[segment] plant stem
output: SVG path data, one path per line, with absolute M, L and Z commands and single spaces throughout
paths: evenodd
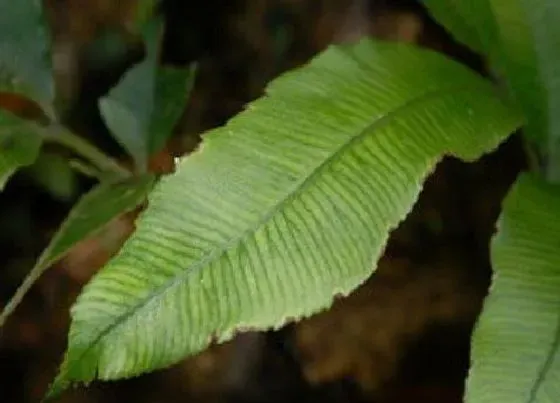
M 59 144 L 69 149 L 81 157 L 96 169 L 89 168 L 90 173 L 96 174 L 96 176 L 109 177 L 115 179 L 123 179 L 131 176 L 131 173 L 120 165 L 116 161 L 88 142 L 61 126 L 54 124 L 46 127 L 44 133 L 44 140 L 48 142 Z M 47 248 L 6 305 L 0 314 L 0 329 L 8 318 L 22 301 L 24 297 L 52 262 L 45 261 L 49 248 Z M 95 171 L 99 170 L 101 175 Z
M 93 167 L 92 165 L 88 164 L 82 160 L 73 159 L 68 161 L 69 166 L 76 171 L 87 177 L 96 178 L 100 180 L 102 179 L 103 175 L 99 172 L 97 167 Z
M 41 259 L 32 269 L 29 273 L 24 279 L 21 285 L 17 289 L 15 293 L 8 302 L 3 309 L 0 314 L 0 328 L 2 328 L 6 321 L 9 317 L 19 305 L 22 301 L 24 297 L 44 272 L 48 266 L 43 266 Z
M 116 161 L 87 141 L 74 134 L 63 127 L 56 125 L 46 127 L 45 140 L 62 145 L 79 155 L 96 167 L 102 172 L 110 173 L 111 175 L 122 179 L 130 176 L 131 172 L 124 168 Z

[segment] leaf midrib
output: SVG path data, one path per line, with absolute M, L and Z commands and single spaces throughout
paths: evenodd
M 556 328 L 555 327 L 554 339 L 553 339 L 547 354 L 546 359 L 543 364 L 538 373 L 533 386 L 530 391 L 529 398 L 527 403 L 533 403 L 536 401 L 537 395 L 547 376 L 552 367 L 555 360 L 556 353 L 560 347 L 560 311 L 557 315 Z
M 142 299 L 131 308 L 116 318 L 99 333 L 87 348 L 83 349 L 81 354 L 72 362 L 78 362 L 108 334 L 141 310 L 151 302 L 178 284 L 182 284 L 190 274 L 205 267 L 208 263 L 217 259 L 233 247 L 237 246 L 259 229 L 280 211 L 291 205 L 291 201 L 295 199 L 297 195 L 309 187 L 311 181 L 321 174 L 330 164 L 336 161 L 344 154 L 346 150 L 352 147 L 369 136 L 374 129 L 385 126 L 409 110 L 443 96 L 455 93 L 481 91 L 480 86 L 471 86 L 461 85 L 430 91 L 405 102 L 398 107 L 366 126 L 355 136 L 351 138 L 335 150 L 332 154 L 311 170 L 310 174 L 297 183 L 293 187 L 281 201 L 277 203 L 252 226 L 248 229 L 242 232 L 240 236 L 226 242 L 222 248 L 214 249 L 199 259 L 198 263 L 194 264 L 182 271 L 179 275 L 175 276 Z M 127 376 L 132 376 L 145 372 L 141 371 L 128 372 Z M 230 330 L 223 329 L 222 334 Z M 239 323 L 236 327 L 243 326 Z M 99 373 L 99 366 L 96 371 Z

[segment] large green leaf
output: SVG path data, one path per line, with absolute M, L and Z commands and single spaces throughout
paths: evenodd
M 188 69 L 159 66 L 160 46 L 163 25 L 161 21 L 155 19 L 144 25 L 144 35 L 146 47 L 146 56 L 144 60 L 129 70 L 117 86 L 111 90 L 108 95 L 100 100 L 100 110 L 108 127 L 116 138 L 135 160 L 141 170 L 145 170 L 148 158 L 150 154 L 159 150 L 171 134 L 176 123 L 184 109 L 193 76 L 193 69 Z
M 149 206 L 138 222 L 137 230 L 116 258 L 88 284 L 73 309 L 68 350 L 59 376 L 52 390 L 54 395 L 71 382 L 128 377 L 173 363 L 204 348 L 213 339 L 223 342 L 242 330 L 275 327 L 328 307 L 336 294 L 347 295 L 372 273 L 390 232 L 406 216 L 421 189 L 424 180 L 445 153 L 472 160 L 494 147 L 520 124 L 518 116 L 496 96 L 491 86 L 466 68 L 435 53 L 404 45 L 363 41 L 353 46 L 333 47 L 302 68 L 281 77 L 268 86 L 267 96 L 253 103 L 225 126 L 208 133 L 198 151 L 181 161 L 175 174 L 164 178 L 151 195 Z
M 467 385 L 467 402 L 478 403 L 508 402 L 513 403 L 557 403 L 560 398 L 560 187 L 548 185 L 528 175 L 522 175 L 505 200 L 497 231 L 491 246 L 492 262 L 495 270 L 494 281 L 473 337 L 473 363 Z
M 153 188 L 154 178 L 152 175 L 133 177 L 122 181 L 101 183 L 88 192 L 73 208 L 69 215 L 58 231 L 10 302 L 6 306 L 0 317 L 0 327 L 17 306 L 27 292 L 44 271 L 59 259 L 78 243 L 90 237 L 107 225 L 110 221 L 125 212 L 133 209 L 145 200 L 147 193 Z
M 444 25 L 460 40 L 489 56 L 499 74 L 504 77 L 523 108 L 528 120 L 525 132 L 541 146 L 542 154 L 548 157 L 548 174 L 553 180 L 560 181 L 560 93 L 560 2 L 556 0 L 435 0 L 423 0 L 436 18 Z
M 0 0 L 0 91 L 15 92 L 25 95 L 36 101 L 44 107 L 46 112 L 52 113 L 52 102 L 54 95 L 54 86 L 50 58 L 50 36 L 47 30 L 46 23 L 42 7 L 42 0 Z
M 22 119 L 5 110 L 0 109 L 0 190 L 3 190 L 10 176 L 20 167 L 32 164 L 36 160 L 42 143 L 39 131 L 40 127 L 33 123 Z

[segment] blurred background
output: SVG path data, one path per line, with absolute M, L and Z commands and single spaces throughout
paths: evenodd
M 469 363 L 469 338 L 490 280 L 488 245 L 500 207 L 500 201 L 524 163 L 521 144 L 515 136 L 493 153 L 473 165 L 445 159 L 432 175 L 410 217 L 394 232 L 376 273 L 348 298 L 337 300 L 331 309 L 275 332 L 241 334 L 229 343 L 215 346 L 168 369 L 127 381 L 94 384 L 70 390 L 59 401 L 66 403 L 85 403 L 134 401 L 140 403 L 207 402 L 381 402 L 460 402 Z M 261 94 L 269 81 L 284 71 L 303 64 L 330 44 L 353 41 L 363 36 L 418 44 L 445 53 L 485 75 L 485 62 L 454 41 L 426 13 L 418 0 L 163 0 L 162 8 L 167 24 L 164 41 L 163 63 L 186 66 L 196 60 L 199 69 L 192 94 L 175 134 L 162 152 L 151 157 L 151 170 L 162 173 L 171 170 L 173 157 L 193 151 L 205 131 L 220 125 Z M 55 373 L 65 350 L 69 308 L 84 284 L 115 253 L 133 229 L 135 212 L 115 219 L 97 237 L 82 242 L 43 276 L 0 332 L 0 403 L 39 402 Z M 127 158 L 110 136 L 99 115 L 96 101 L 114 85 L 125 70 L 142 57 L 142 51 L 128 27 L 140 0 L 44 0 L 53 36 L 53 62 L 66 123 L 81 135 L 124 162 Z M 9 299 L 74 202 L 91 186 L 91 182 L 75 173 L 67 164 L 67 156 L 62 150 L 50 149 L 34 164 L 13 177 L 0 197 L 0 307 Z

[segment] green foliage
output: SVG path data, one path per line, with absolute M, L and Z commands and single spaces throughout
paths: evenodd
M 560 379 L 559 345 L 560 341 L 560 272 L 560 256 L 558 252 L 560 228 L 555 217 L 560 211 L 558 190 L 535 179 L 524 176 L 514 187 L 505 202 L 499 232 L 492 244 L 492 263 L 496 272 L 495 281 L 473 340 L 473 365 L 469 379 L 467 402 L 552 402 L 558 400 Z M 553 182 L 560 181 L 560 56 L 560 2 L 553 0 L 534 1 L 524 0 L 501 1 L 495 0 L 455 1 L 425 0 L 431 11 L 458 39 L 487 55 L 497 71 L 506 81 L 528 118 L 524 133 L 537 144 L 545 166 L 545 175 Z
M 424 0 L 433 15 L 462 42 L 486 56 L 499 82 L 504 82 L 513 98 L 503 99 L 495 87 L 466 68 L 435 53 L 404 45 L 363 41 L 355 45 L 330 48 L 306 66 L 274 80 L 265 95 L 224 126 L 207 134 L 199 150 L 181 161 L 177 172 L 161 181 L 149 198 L 151 203 L 139 222 L 137 231 L 114 260 L 89 283 L 73 308 L 68 350 L 50 395 L 55 395 L 73 382 L 128 377 L 166 366 L 202 349 L 213 339 L 225 341 L 241 330 L 275 328 L 329 306 L 335 294 L 347 295 L 373 271 L 391 232 L 410 211 L 426 177 L 445 154 L 471 161 L 493 148 L 526 120 L 525 135 L 538 146 L 550 182 L 560 181 L 560 23 L 560 2 L 553 0 Z M 473 339 L 473 363 L 467 387 L 467 402 L 555 402 L 560 394 L 560 272 L 560 225 L 556 219 L 560 209 L 560 189 L 533 176 L 522 175 L 507 197 L 492 246 L 492 263 L 497 274 Z M 95 234 L 111 220 L 143 203 L 156 178 L 145 173 L 149 156 L 164 147 L 184 109 L 195 70 L 164 67 L 159 64 L 163 22 L 153 16 L 157 1 L 141 0 L 130 29 L 142 32 L 147 53 L 99 103 L 103 118 L 116 139 L 134 159 L 141 176 L 135 176 L 86 141 L 51 122 L 42 127 L 0 109 L 0 190 L 17 168 L 35 163 L 43 142 L 55 142 L 79 155 L 82 168 L 101 180 L 76 205 L 0 317 L 1 326 L 42 272 L 79 242 Z M 50 41 L 40 0 L 0 1 L 0 92 L 21 94 L 38 102 L 54 122 L 54 87 L 49 56 Z M 37 180 L 63 197 L 72 186 L 73 172 L 60 168 L 63 157 L 44 154 L 33 169 L 42 171 Z
M 19 118 L 0 109 L 0 189 L 4 186 L 9 177 L 20 167 L 33 164 L 39 155 L 42 143 L 55 143 L 70 150 L 80 159 L 75 163 L 56 154 L 44 154 L 28 172 L 39 183 L 61 198 L 67 197 L 74 191 L 75 177 L 69 167 L 78 168 L 82 173 L 99 178 L 102 182 L 77 204 L 37 263 L 0 316 L 0 327 L 33 284 L 47 268 L 80 241 L 90 236 L 118 215 L 137 206 L 144 198 L 153 185 L 154 177 L 145 173 L 134 177 L 118 163 L 84 139 L 63 127 L 57 122 L 53 109 L 54 88 L 49 59 L 49 38 L 45 29 L 42 1 L 24 0 L 16 2 L 0 2 L 0 92 L 23 94 L 40 103 L 51 120 L 40 125 Z M 116 104 L 108 123 L 121 124 L 131 132 L 121 133 L 126 140 L 132 138 L 135 142 L 125 143 L 133 150 L 141 150 L 142 154 L 135 155 L 144 166 L 148 155 L 159 150 L 164 144 L 184 107 L 193 70 L 173 70 L 159 67 L 159 44 L 163 27 L 161 21 L 145 22 L 156 3 L 144 1 L 134 24 L 145 29 L 148 48 L 148 60 L 131 72 L 132 78 L 126 76 L 124 88 L 117 88 L 105 101 Z M 117 103 L 136 100 L 129 110 Z M 131 84 L 141 90 L 139 95 L 132 91 Z M 22 103 L 30 101 L 23 97 Z
M 53 153 L 41 153 L 31 167 L 27 170 L 29 175 L 34 182 L 50 193 L 50 195 L 59 200 L 68 201 L 75 196 L 79 186 L 76 173 L 73 169 L 66 156 Z
M 189 69 L 179 68 L 167 66 L 164 67 L 160 66 L 156 75 L 154 101 L 154 109 L 152 113 L 150 125 L 148 132 L 148 149 L 149 153 L 153 153 L 159 150 L 164 146 L 166 141 L 173 132 L 174 128 L 184 111 L 188 97 L 193 86 L 195 70 L 194 66 Z
M 35 124 L 20 118 L 4 110 L 0 109 L 0 190 L 3 190 L 10 176 L 20 167 L 32 164 L 38 156 L 42 141 L 39 132 L 40 128 Z
M 42 8 L 42 1 L 36 0 L 21 0 L 15 1 L 1 0 L 0 8 L 0 91 L 7 92 L 15 92 L 29 97 L 42 105 L 47 114 L 53 115 L 52 104 L 54 96 L 54 88 L 49 51 L 50 47 L 50 37 L 47 31 Z
M 115 182 L 102 182 L 84 196 L 74 207 L 41 257 L 38 264 L 48 266 L 62 256 L 75 244 L 93 235 L 109 222 L 123 213 L 132 210 L 145 200 L 146 196 L 153 186 L 155 178 L 151 175 L 146 175 Z
M 457 39 L 468 46 L 475 51 L 481 53 L 488 55 L 500 51 L 498 46 L 499 34 L 499 30 L 495 23 L 491 5 L 491 0 L 454 0 L 450 1 L 442 0 L 423 0 L 424 4 L 435 18 L 439 22 L 452 32 Z
M 146 195 L 151 189 L 154 183 L 154 178 L 151 174 L 116 182 L 106 182 L 98 185 L 83 197 L 74 207 L 22 285 L 0 316 L 0 326 L 2 325 L 27 291 L 43 272 L 72 248 L 77 243 L 90 237 L 100 230 L 109 222 L 123 213 L 132 210 L 145 200 Z
M 473 338 L 473 364 L 467 386 L 467 403 L 519 402 L 550 403 L 557 402 L 560 396 L 560 234 L 560 187 L 549 185 L 532 176 L 522 175 L 513 187 L 504 202 L 503 211 L 498 223 L 498 232 L 492 240 L 492 262 L 495 272 L 493 284 Z
M 509 1 L 491 0 L 457 0 L 452 2 L 445 0 L 425 0 L 426 4 L 437 18 L 460 40 L 488 56 L 500 76 L 506 79 L 508 85 L 522 107 L 527 117 L 526 135 L 538 143 L 542 154 L 547 160 L 547 173 L 552 180 L 560 181 L 560 105 L 560 36 L 560 3 L 556 0 L 513 0 Z
M 105 97 L 100 102 L 100 110 L 108 126 L 115 137 L 121 144 L 134 158 L 140 170 L 145 171 L 149 155 L 162 147 L 171 134 L 176 123 L 184 109 L 193 77 L 194 69 L 183 69 L 159 66 L 160 45 L 163 26 L 160 20 L 155 19 L 144 25 L 144 35 L 146 47 L 146 56 L 144 60 L 129 70 L 118 85 Z
M 137 231 L 114 260 L 86 287 L 73 309 L 68 351 L 60 375 L 52 391 L 54 395 L 71 382 L 128 377 L 173 363 L 204 348 L 211 340 L 226 341 L 238 330 L 275 328 L 329 306 L 335 294 L 347 295 L 373 271 L 391 230 L 408 214 L 422 187 L 423 181 L 443 155 L 454 155 L 469 161 L 492 149 L 521 123 L 518 115 L 499 98 L 488 83 L 462 66 L 435 53 L 408 46 L 363 41 L 354 46 L 332 47 L 303 68 L 286 74 L 268 86 L 267 96 L 253 103 L 225 126 L 207 134 L 199 150 L 182 161 L 175 174 L 165 178 L 151 195 L 149 206 L 137 224 Z

